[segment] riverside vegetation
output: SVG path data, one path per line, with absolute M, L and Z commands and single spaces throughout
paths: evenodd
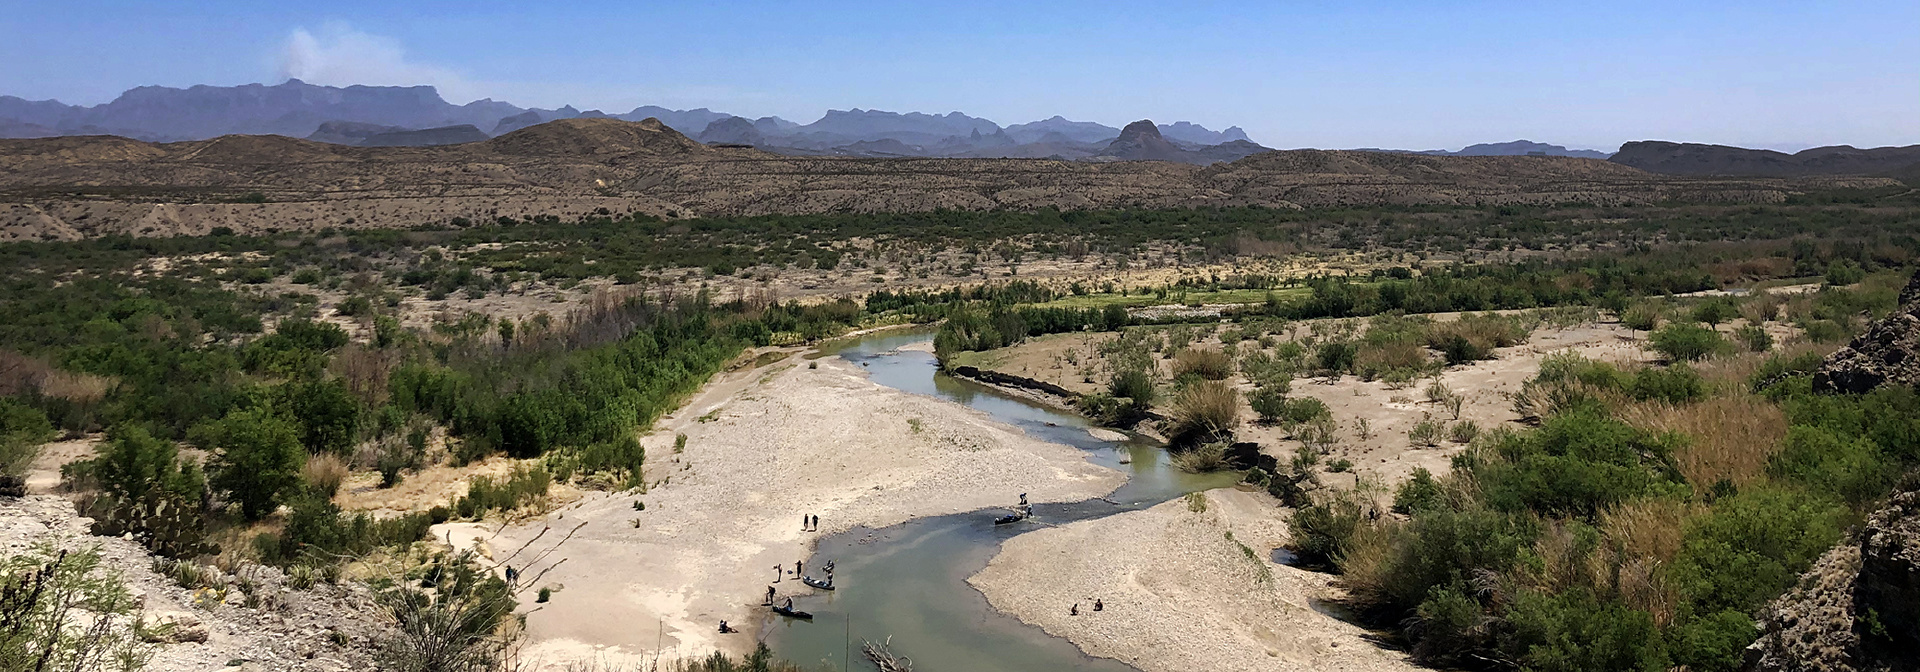
M 1835 203 L 1733 208 L 1423 208 L 1292 212 L 1257 209 L 809 216 L 667 221 L 607 215 L 569 224 L 546 218 L 400 230 L 0 244 L 0 476 L 18 481 L 48 438 L 100 434 L 98 454 L 60 469 L 99 534 L 130 534 L 158 555 L 188 559 L 230 556 L 333 577 L 348 558 L 405 557 L 431 524 L 535 504 L 555 482 L 611 489 L 647 488 L 637 434 L 749 347 L 807 342 L 873 324 L 945 320 L 935 345 L 942 359 L 1050 332 L 1123 329 L 1109 393 L 1085 401 L 1098 414 L 1137 419 L 1162 400 L 1176 409 L 1174 438 L 1218 464 L 1236 423 L 1242 395 L 1220 381 L 1238 369 L 1257 381 L 1252 408 L 1311 437 L 1327 414 L 1285 394 L 1295 373 L 1404 377 L 1481 358 L 1526 336 L 1516 317 L 1485 315 L 1439 324 L 1417 313 L 1596 306 L 1659 328 L 1674 317 L 1661 296 L 1747 282 L 1823 275 L 1839 283 L 1908 263 L 1919 250 L 1907 209 Z M 1419 615 L 1408 635 L 1438 661 L 1443 650 L 1544 669 L 1673 661 L 1716 670 L 1738 646 L 1734 619 L 1777 590 L 1914 456 L 1891 422 L 1915 410 L 1896 393 L 1853 400 L 1810 396 L 1790 377 L 1754 394 L 1795 420 L 1778 466 L 1700 484 L 1675 465 L 1685 441 L 1617 418 L 1633 403 L 1705 408 L 1730 392 L 1686 378 L 1688 369 L 1601 374 L 1597 365 L 1568 363 L 1541 378 L 1541 430 L 1484 433 L 1453 475 L 1416 478 L 1432 496 L 1407 495 L 1403 519 L 1368 519 L 1362 502 L 1335 498 L 1300 508 L 1333 529 L 1308 541 L 1357 585 L 1391 568 L 1392 548 L 1437 565 L 1419 584 L 1356 591 L 1382 614 Z M 462 558 L 415 559 L 406 576 L 448 576 L 454 589 L 422 594 L 417 578 L 386 584 L 382 600 L 401 622 L 388 659 L 399 667 L 432 669 L 403 638 L 448 617 L 473 655 L 455 666 L 482 670 L 498 661 L 495 633 L 511 630 L 513 596 Z M 1093 256 L 1112 270 L 1158 260 L 1191 263 L 1303 252 L 1360 254 L 1370 261 L 1356 271 L 1295 276 L 1205 273 L 1149 287 L 1019 279 L 1022 263 Z M 333 498 L 346 472 L 376 470 L 389 488 L 425 465 L 444 434 L 444 460 L 460 465 L 502 454 L 522 461 L 505 477 L 474 479 L 465 497 L 386 519 L 343 510 Z M 1589 568 L 1622 552 L 1607 523 L 1633 507 L 1681 532 L 1666 559 L 1699 572 L 1661 577 L 1666 602 L 1633 602 L 1600 573 L 1555 569 L 1571 592 L 1546 591 L 1544 544 L 1561 543 L 1566 567 Z M 715 298 L 696 285 L 704 279 L 845 266 L 976 279 L 942 289 L 889 288 L 803 303 Z M 1126 307 L 1233 290 L 1261 298 L 1227 312 L 1235 342 L 1274 343 L 1256 356 L 1185 349 L 1192 317 L 1135 317 Z M 477 312 L 408 313 L 409 301 L 508 295 L 595 279 L 614 284 L 568 312 L 504 318 Z M 1842 340 L 1885 301 L 1868 286 L 1774 300 L 1812 341 Z M 1303 341 L 1275 340 L 1288 321 L 1371 316 L 1372 329 Z M 1731 347 L 1669 323 L 1660 339 L 1676 361 L 1710 357 Z M 1783 556 L 1747 560 L 1746 520 L 1772 524 Z M 1422 530 L 1452 525 L 1470 551 L 1460 558 L 1428 552 Z M 18 582 L 69 566 L 45 558 L 22 560 L 5 578 Z M 1172 382 L 1136 364 L 1155 349 L 1179 358 Z M 1591 634 L 1615 643 L 1548 655 L 1553 643 Z M 1282 481 L 1301 487 L 1313 458 L 1302 455 Z M 1618 623 L 1578 621 L 1595 613 L 1621 615 Z M 1367 571 L 1357 549 L 1377 549 Z M 1482 589 L 1483 576 L 1510 582 Z

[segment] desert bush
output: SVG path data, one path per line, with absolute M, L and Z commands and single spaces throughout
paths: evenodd
M 1631 306 L 1620 314 L 1620 323 L 1633 331 L 1645 331 L 1650 332 L 1658 328 L 1665 319 L 1666 311 L 1663 305 L 1649 301 L 1644 301 Z
M 1704 323 L 1710 326 L 1716 326 L 1732 319 L 1738 314 L 1738 310 L 1731 300 L 1720 297 L 1715 297 L 1701 301 L 1694 306 L 1690 313 L 1691 319 L 1697 322 Z
M 1277 387 L 1281 393 L 1287 392 L 1295 371 L 1295 366 L 1291 361 L 1261 352 L 1256 351 L 1240 357 L 1240 369 L 1250 382 L 1260 388 Z
M 1776 319 L 1784 302 L 1781 298 L 1765 291 L 1761 290 L 1756 292 L 1739 306 L 1739 313 L 1750 323 L 1757 326 Z
M 1226 440 L 1239 425 L 1239 392 L 1222 381 L 1204 381 L 1187 387 L 1174 398 L 1170 411 L 1168 435 L 1176 445 L 1191 445 Z
M 1463 444 L 1471 443 L 1479 434 L 1480 428 L 1476 423 L 1470 420 L 1466 420 L 1453 423 L 1447 429 L 1449 439 L 1453 442 Z
M 1226 457 L 1228 445 L 1221 441 L 1199 445 L 1182 451 L 1171 452 L 1170 462 L 1180 469 L 1189 473 L 1204 473 L 1228 468 Z
M 333 497 L 348 476 L 348 467 L 342 458 L 335 454 L 327 453 L 308 457 L 301 469 L 301 479 L 309 490 L 323 497 Z
M 470 482 L 467 494 L 456 502 L 453 509 L 461 518 L 475 518 L 493 510 L 512 510 L 546 495 L 552 481 L 550 473 L 543 468 L 516 466 L 503 480 L 487 476 L 477 476 Z
M 1338 442 L 1336 423 L 1329 416 L 1322 415 L 1311 420 L 1297 425 L 1294 430 L 1294 437 L 1302 442 L 1303 446 L 1315 452 L 1323 455 L 1329 453 Z
M 1272 423 L 1281 421 L 1285 416 L 1288 398 L 1283 391 L 1270 388 L 1262 388 L 1249 395 L 1249 402 L 1252 409 L 1258 416 L 1259 420 L 1264 423 Z
M 1331 412 L 1325 403 L 1315 397 L 1286 398 L 1282 404 L 1280 420 L 1284 425 L 1295 426 L 1331 418 Z
M 1365 340 L 1359 345 L 1354 360 L 1354 372 L 1368 380 L 1384 378 L 1397 373 L 1404 375 L 1415 374 L 1428 370 L 1430 362 L 1426 353 L 1419 342 L 1407 338 L 1376 342 L 1371 339 Z
M 1423 418 L 1408 430 L 1408 437 L 1410 445 L 1414 447 L 1431 447 L 1438 446 L 1445 432 L 1446 422 L 1432 418 L 1429 414 L 1423 414 Z
M 54 428 L 43 412 L 9 397 L 0 397 L 0 485 L 5 485 L 5 479 L 18 479 L 24 476 L 27 469 L 39 455 L 41 445 L 55 436 Z
M 57 550 L 51 543 L 42 540 L 25 551 L 0 560 L 0 672 L 38 672 L 51 669 L 70 672 L 131 671 L 143 668 L 152 652 L 139 642 L 136 621 L 139 607 L 117 573 L 104 566 L 98 546 L 74 551 Z
M 1651 334 L 1649 341 L 1651 348 L 1673 361 L 1695 361 L 1730 350 L 1730 345 L 1718 332 L 1711 329 L 1692 324 L 1675 323 L 1662 328 Z
M 1707 391 L 1705 381 L 1697 371 L 1683 363 L 1676 363 L 1668 367 L 1642 369 L 1634 375 L 1628 390 L 1633 399 L 1644 401 L 1661 401 L 1671 404 L 1682 404 L 1696 401 L 1706 396 Z
M 1455 365 L 1493 358 L 1493 349 L 1522 344 L 1532 329 L 1524 318 L 1485 313 L 1481 314 L 1462 314 L 1452 322 L 1436 322 L 1427 327 L 1424 337 L 1428 346 L 1442 352 L 1448 364 Z
M 1750 352 L 1766 352 L 1773 347 L 1774 339 L 1763 327 L 1753 324 L 1747 324 L 1734 331 L 1735 338 Z
M 262 410 L 235 410 L 218 421 L 197 426 L 190 434 L 191 441 L 214 454 L 209 468 L 211 485 L 227 493 L 249 520 L 258 520 L 273 512 L 300 481 L 300 469 L 305 459 L 296 425 Z
M 1598 512 L 1645 493 L 1675 490 L 1679 477 L 1671 462 L 1676 437 L 1653 435 L 1611 418 L 1591 403 L 1550 416 L 1537 431 L 1499 437 L 1482 457 L 1469 462 L 1469 469 L 1489 505 L 1504 512 L 1533 511 L 1551 515 L 1593 518 Z
M 1439 405 L 1448 412 L 1451 418 L 1456 420 L 1460 418 L 1464 401 L 1464 396 L 1452 390 L 1436 378 L 1425 391 L 1426 399 Z
M 432 564 L 413 575 L 423 588 L 416 588 L 409 582 L 381 580 L 375 596 L 387 620 L 394 626 L 391 635 L 379 643 L 378 657 L 383 668 L 403 672 L 489 672 L 502 669 L 514 669 L 512 645 L 522 631 L 513 617 L 517 602 L 511 587 L 491 572 L 480 569 L 470 555 L 438 556 Z
M 1397 488 L 1391 508 L 1393 512 L 1405 515 L 1411 515 L 1446 505 L 1445 495 L 1439 482 L 1433 477 L 1432 473 L 1423 467 L 1416 467 L 1410 477 Z
M 1373 502 L 1358 490 L 1342 489 L 1333 492 L 1308 506 L 1297 508 L 1290 516 L 1289 523 L 1292 533 L 1291 547 L 1303 562 L 1312 565 L 1333 566 L 1357 531 L 1370 519 L 1378 515 Z
M 1821 427 L 1800 425 L 1789 428 L 1781 447 L 1768 461 L 1766 471 L 1778 479 L 1803 484 L 1813 491 L 1828 494 L 1847 504 L 1861 505 L 1886 494 L 1897 476 L 1898 466 L 1882 456 L 1881 449 L 1871 438 L 1863 436 L 1844 437 Z
M 332 501 L 306 494 L 291 497 L 285 527 L 278 533 L 266 533 L 255 539 L 254 547 L 263 562 L 283 566 L 303 564 L 324 568 L 336 568 L 343 561 L 364 556 L 380 548 L 405 546 L 423 538 L 433 523 L 429 513 L 412 513 L 393 518 L 377 520 L 365 513 L 346 515 Z
M 1156 385 L 1152 375 L 1144 368 L 1130 368 L 1115 373 L 1109 382 L 1108 394 L 1115 398 L 1128 399 L 1133 406 L 1144 408 L 1154 403 L 1157 397 Z
M 1357 348 L 1352 342 L 1341 340 L 1323 342 L 1314 350 L 1314 371 L 1320 375 L 1336 377 L 1353 370 Z
M 1195 348 L 1183 350 L 1174 358 L 1173 371 L 1175 376 L 1195 375 L 1207 380 L 1225 380 L 1233 371 L 1232 360 L 1222 351 L 1213 349 Z

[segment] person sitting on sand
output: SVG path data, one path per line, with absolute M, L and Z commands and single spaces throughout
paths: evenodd
M 730 634 L 735 633 L 738 631 L 731 628 L 728 624 L 726 620 L 721 620 L 719 624 L 719 632 L 723 634 Z
M 1103 610 L 1103 602 L 1099 599 L 1095 599 L 1093 607 L 1093 611 L 1098 612 Z
M 1070 616 L 1078 616 L 1078 604 L 1077 602 L 1070 607 Z

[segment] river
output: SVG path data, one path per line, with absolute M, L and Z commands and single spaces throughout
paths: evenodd
M 812 622 L 775 619 L 767 642 L 779 656 L 812 669 L 846 670 L 849 655 L 857 662 L 852 669 L 872 669 L 859 654 L 862 641 L 890 641 L 893 653 L 912 659 L 916 670 L 924 672 L 1066 670 L 1125 672 L 1135 669 L 1113 660 L 1088 657 L 1071 644 L 991 609 L 984 596 L 965 582 L 995 555 L 1004 539 L 1047 526 L 1145 508 L 1191 492 L 1232 485 L 1238 473 L 1188 474 L 1171 466 L 1159 444 L 1139 437 L 1112 442 L 1091 436 L 1088 421 L 978 384 L 940 374 L 932 353 L 898 348 L 931 340 L 929 330 L 883 332 L 824 346 L 820 355 L 836 355 L 866 368 L 874 382 L 908 392 L 932 396 L 978 409 L 1037 438 L 1082 448 L 1090 461 L 1129 473 L 1129 481 L 1108 497 L 1074 503 L 1036 505 L 1034 519 L 1004 526 L 993 526 L 992 519 L 1006 511 L 990 510 L 918 519 L 880 530 L 858 529 L 822 538 L 807 566 L 816 567 L 833 560 L 838 590 L 796 600 L 796 607 L 816 615 Z

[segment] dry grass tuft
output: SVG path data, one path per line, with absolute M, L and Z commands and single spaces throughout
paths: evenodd
M 1172 367 L 1176 377 L 1191 373 L 1207 380 L 1224 380 L 1232 374 L 1233 370 L 1232 360 L 1223 351 L 1211 349 L 1195 348 L 1181 351 L 1176 357 Z
M 1630 502 L 1603 513 L 1600 522 L 1601 531 L 1620 559 L 1618 591 L 1622 599 L 1631 607 L 1649 612 L 1660 627 L 1670 623 L 1681 598 L 1666 569 L 1681 550 L 1686 520 L 1701 511 L 1699 504 L 1679 500 L 1654 498 Z
M 1240 398 L 1237 390 L 1221 381 L 1204 381 L 1190 385 L 1175 397 L 1170 410 L 1169 435 L 1176 444 L 1190 444 L 1222 440 L 1240 425 Z
M 328 453 L 308 457 L 302 469 L 302 478 L 309 488 L 330 498 L 336 493 L 348 476 L 348 468 L 346 462 L 339 456 Z
M 1762 478 L 1769 459 L 1787 435 L 1788 423 L 1783 411 L 1755 395 L 1740 393 L 1677 406 L 1660 402 L 1628 404 L 1620 409 L 1620 419 L 1638 428 L 1659 432 L 1678 432 L 1689 440 L 1676 451 L 1675 458 L 1678 467 L 1687 480 L 1699 487 L 1708 487 L 1724 479 L 1740 487 Z

